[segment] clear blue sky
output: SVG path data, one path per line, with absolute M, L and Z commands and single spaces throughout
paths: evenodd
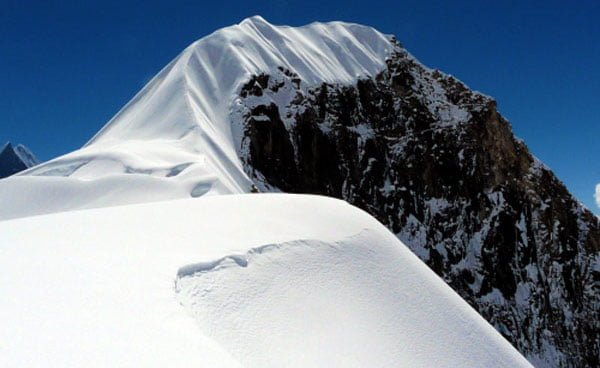
M 497 98 L 500 112 L 511 121 L 515 133 L 525 141 L 533 153 L 552 168 L 574 194 L 596 213 L 600 213 L 593 200 L 594 187 L 600 180 L 600 2 L 579 0 L 575 2 L 559 1 L 330 1 L 162 1 L 103 1 L 96 5 L 82 5 L 89 2 L 0 0 L 0 140 L 26 144 L 41 159 L 46 160 L 80 147 L 156 73 L 190 43 L 216 29 L 236 23 L 248 16 L 260 14 L 273 24 L 301 25 L 314 21 L 343 20 L 371 25 L 383 32 L 395 34 L 410 52 L 427 65 L 457 76 L 471 87 Z

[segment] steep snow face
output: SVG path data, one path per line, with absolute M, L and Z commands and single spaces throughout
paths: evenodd
M 0 218 L 15 217 L 15 207 L 20 216 L 80 208 L 216 194 L 250 192 L 252 184 L 239 159 L 243 128 L 231 113 L 239 103 L 238 92 L 252 75 L 293 69 L 306 86 L 321 83 L 349 83 L 362 76 L 372 75 L 385 68 L 385 59 L 392 49 L 390 38 L 369 27 L 339 22 L 315 23 L 302 27 L 273 26 L 257 15 L 231 27 L 219 30 L 189 46 L 157 75 L 82 148 L 21 174 L 24 178 L 14 178 L 0 184 L 5 195 L 0 194 L 3 203 L 10 203 L 9 196 L 16 187 L 26 196 L 34 196 L 48 185 L 60 192 L 68 191 L 71 195 L 68 203 L 59 203 L 53 197 L 37 198 L 48 205 L 38 202 L 40 209 L 29 211 L 23 203 L 11 205 L 0 211 Z M 61 179 L 46 179 L 51 176 L 65 177 Z
M 232 144 L 229 117 L 230 107 L 241 87 L 252 75 L 263 73 L 274 73 L 280 67 L 294 70 L 305 83 L 312 85 L 325 82 L 334 83 L 349 83 L 361 76 L 373 75 L 385 68 L 385 60 L 392 48 L 388 37 L 369 27 L 338 22 L 324 24 L 316 23 L 302 27 L 273 26 L 257 16 L 244 20 L 238 25 L 222 29 L 192 44 L 164 69 L 86 145 L 108 145 L 112 142 L 128 139 L 179 139 L 199 129 L 219 143 L 224 141 Z
M 0 266 L 2 270 L 0 308 L 2 352 L 0 362 L 1 367 L 310 367 L 525 367 L 529 365 L 503 338 L 374 218 L 342 201 L 324 197 L 275 194 L 250 194 L 200 198 L 61 213 L 0 222 Z

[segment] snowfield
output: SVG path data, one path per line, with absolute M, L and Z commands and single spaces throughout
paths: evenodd
M 0 267 L 2 271 L 0 309 L 0 367 L 177 367 L 189 366 L 212 367 L 368 367 L 505 367 L 528 366 L 527 362 L 487 323 L 373 217 L 341 201 L 324 197 L 280 194 L 249 194 L 218 196 L 60 213 L 0 222 Z

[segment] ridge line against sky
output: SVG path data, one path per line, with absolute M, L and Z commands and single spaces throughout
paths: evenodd
M 500 112 L 510 121 L 517 136 L 523 139 L 533 153 L 551 168 L 575 196 L 596 214 L 600 214 L 595 198 L 600 182 L 600 147 L 598 143 L 600 74 L 600 3 L 586 0 L 577 2 L 577 6 L 558 1 L 544 3 L 503 1 L 495 2 L 464 1 L 454 2 L 421 1 L 381 2 L 332 1 L 327 3 L 312 1 L 256 1 L 251 4 L 227 2 L 205 4 L 191 1 L 104 2 L 100 4 L 50 4 L 40 1 L 23 2 L 8 0 L 0 4 L 0 48 L 4 50 L 0 62 L 0 107 L 4 119 L 0 127 L 0 140 L 25 144 L 40 160 L 46 160 L 79 148 L 90 138 L 153 76 L 190 43 L 220 28 L 234 24 L 249 16 L 259 14 L 273 24 L 303 25 L 315 21 L 341 20 L 369 25 L 386 34 L 394 34 L 408 50 L 426 65 L 456 76 L 470 87 L 497 99 Z

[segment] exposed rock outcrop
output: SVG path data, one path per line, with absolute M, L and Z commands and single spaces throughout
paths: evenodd
M 240 90 L 238 109 L 232 115 L 244 123 L 245 135 L 239 152 L 247 170 L 260 189 L 323 194 L 342 198 L 376 216 L 465 299 L 534 364 L 540 366 L 598 366 L 600 337 L 600 228 L 599 219 L 582 206 L 548 168 L 531 155 L 524 143 L 514 137 L 509 124 L 499 113 L 492 98 L 472 91 L 453 77 L 425 68 L 396 43 L 396 50 L 387 62 L 387 69 L 373 78 L 361 79 L 354 85 L 330 85 L 308 86 L 292 71 L 280 68 L 278 75 L 255 75 Z

